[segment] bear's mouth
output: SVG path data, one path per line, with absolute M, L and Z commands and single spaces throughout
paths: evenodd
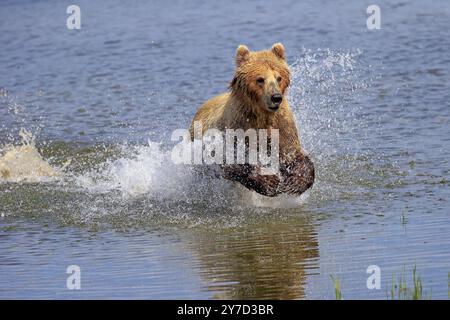
M 279 109 L 280 105 L 270 105 L 272 106 L 268 106 L 268 109 L 271 111 L 277 111 Z

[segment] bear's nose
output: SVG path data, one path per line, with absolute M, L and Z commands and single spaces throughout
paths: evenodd
M 276 104 L 280 104 L 282 101 L 282 95 L 280 94 L 275 94 L 271 96 L 271 99 L 272 103 Z

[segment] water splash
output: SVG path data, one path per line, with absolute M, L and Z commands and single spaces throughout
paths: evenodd
M 143 196 L 160 201 L 175 199 L 183 201 L 188 205 L 195 203 L 207 204 L 213 208 L 230 202 L 240 205 L 247 205 L 256 207 L 285 208 L 297 207 L 307 199 L 309 193 L 296 197 L 282 195 L 272 198 L 263 196 L 240 185 L 227 180 L 219 179 L 200 174 L 197 167 L 173 163 L 170 156 L 171 152 L 163 149 L 162 144 L 149 141 L 147 145 L 141 146 L 122 145 L 121 158 L 103 163 L 100 168 L 92 169 L 87 172 L 75 177 L 76 184 L 83 189 L 93 193 L 102 194 L 114 192 L 118 192 L 122 198 L 127 199 Z
M 361 50 L 332 51 L 329 49 L 305 50 L 302 57 L 296 60 L 291 67 L 292 73 L 292 83 L 290 91 L 290 102 L 298 121 L 297 123 L 301 134 L 303 144 L 306 149 L 320 157 L 338 153 L 356 153 L 355 148 L 361 145 L 361 134 L 366 134 L 365 128 L 368 126 L 362 118 L 361 97 L 371 85 L 373 75 L 371 74 L 370 67 L 363 63 Z
M 118 191 L 125 197 L 134 197 L 147 194 L 157 197 L 170 197 L 175 196 L 181 192 L 185 192 L 190 189 L 187 184 L 191 176 L 191 172 L 188 167 L 174 164 L 171 160 L 169 151 L 163 150 L 161 143 L 149 141 L 147 145 L 139 146 L 121 145 L 121 151 L 122 157 L 113 161 L 109 160 L 102 164 L 100 168 L 95 168 L 81 175 L 75 177 L 76 183 L 81 187 L 93 193 L 107 193 L 113 191 Z
M 297 125 L 300 132 L 302 144 L 306 151 L 310 153 L 316 168 L 316 181 L 311 191 L 315 199 L 322 201 L 338 198 L 342 192 L 354 192 L 365 182 L 372 180 L 373 171 L 367 170 L 373 159 L 373 154 L 367 144 L 368 138 L 376 133 L 377 128 L 372 124 L 369 129 L 367 115 L 364 111 L 368 90 L 376 76 L 370 65 L 364 61 L 362 51 L 358 49 L 353 50 L 305 49 L 302 56 L 291 65 L 292 77 L 292 84 L 290 90 L 290 102 L 297 120 Z M 377 147 L 372 145 L 372 150 Z
M 199 177 L 191 166 L 177 165 L 171 161 L 170 152 L 165 144 L 150 141 L 145 145 L 119 145 L 120 155 L 95 165 L 88 164 L 80 170 L 68 170 L 63 175 L 63 168 L 56 168 L 43 158 L 35 146 L 33 135 L 21 130 L 22 145 L 5 147 L 0 163 L 3 180 L 16 182 L 29 181 L 38 182 L 56 178 L 66 190 L 84 193 L 93 198 L 98 212 L 122 211 L 140 199 L 149 199 L 139 204 L 142 211 L 177 212 L 185 216 L 199 211 L 218 212 L 224 211 L 247 214 L 248 208 L 295 208 L 312 201 L 325 201 L 338 197 L 342 192 L 359 186 L 370 172 L 370 158 L 359 150 L 360 138 L 366 134 L 359 97 L 370 84 L 370 79 L 367 75 L 367 66 L 360 64 L 361 51 L 333 51 L 327 49 L 307 50 L 292 66 L 292 85 L 290 91 L 290 101 L 296 117 L 304 148 L 311 153 L 317 169 L 316 182 L 312 189 L 300 197 L 281 196 L 274 198 L 267 198 L 229 181 Z M 114 207 L 102 206 L 103 195 L 107 195 L 109 202 L 114 203 Z M 101 149 L 95 149 L 93 157 L 104 158 Z M 83 211 L 93 211 L 93 203 L 89 203 Z
M 21 129 L 19 133 L 21 140 L 21 144 L 16 146 L 12 145 L 7 145 L 0 150 L 1 157 L 0 158 L 0 182 L 38 182 L 55 178 L 60 176 L 69 163 L 60 168 L 53 167 L 43 158 L 36 146 L 34 138 L 32 134 L 24 129 Z

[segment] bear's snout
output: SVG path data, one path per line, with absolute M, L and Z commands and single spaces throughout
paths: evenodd
M 270 99 L 271 99 L 272 107 L 271 105 L 270 109 L 277 110 L 279 107 L 281 103 L 283 98 L 281 94 L 277 93 L 275 94 L 273 94 Z

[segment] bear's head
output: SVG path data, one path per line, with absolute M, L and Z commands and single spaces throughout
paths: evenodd
M 245 97 L 252 106 L 256 106 L 257 110 L 261 110 L 272 113 L 277 111 L 286 101 L 285 93 L 290 83 L 290 72 L 285 57 L 285 51 L 284 46 L 280 43 L 276 43 L 268 50 L 252 52 L 244 45 L 239 46 L 236 53 L 236 69 L 234 77 L 230 85 L 232 91 Z

